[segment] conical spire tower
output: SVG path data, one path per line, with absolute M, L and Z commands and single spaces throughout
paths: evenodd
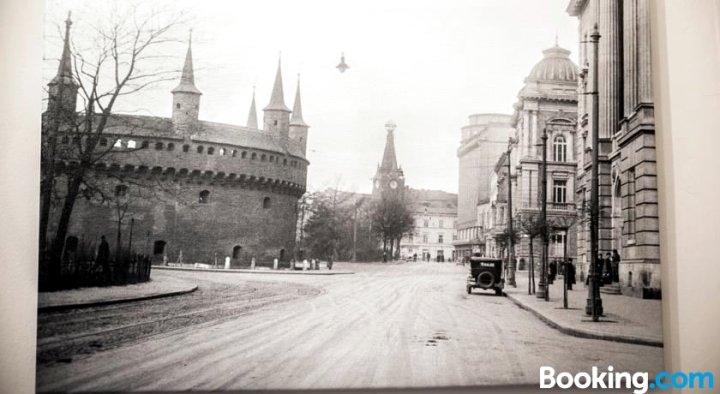
M 258 127 L 257 114 L 256 106 L 255 93 L 255 89 L 253 86 L 253 92 L 251 106 L 249 111 L 248 118 L 246 126 L 249 128 L 257 129 Z
M 173 109 L 172 118 L 176 131 L 181 134 L 192 134 L 198 121 L 200 98 L 202 94 L 195 84 L 192 50 L 192 31 L 191 29 L 189 38 L 187 51 L 179 84 L 176 88 L 172 90 L 173 98 Z
M 78 85 L 73 77 L 72 64 L 72 55 L 70 45 L 70 31 L 72 23 L 70 11 L 65 22 L 65 32 L 63 50 L 56 75 L 49 83 L 49 99 L 48 110 L 54 111 L 60 109 L 64 110 L 75 111 L 77 96 Z
M 300 78 L 298 74 L 297 89 L 291 118 L 290 123 L 291 126 L 303 126 L 308 127 L 308 125 L 304 122 L 302 112 L 302 108 L 300 88 Z
M 282 77 L 281 66 L 281 60 L 278 58 L 278 66 L 270 101 L 268 105 L 263 109 L 264 113 L 264 130 L 273 134 L 283 140 L 289 139 L 289 116 L 291 111 L 287 107 L 284 102 L 284 97 Z

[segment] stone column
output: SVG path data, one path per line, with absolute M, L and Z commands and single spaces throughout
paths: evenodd
M 278 268 L 278 260 L 276 257 L 273 262 L 273 270 L 277 270 Z
M 638 73 L 637 48 L 637 12 L 637 0 L 625 0 L 623 3 L 623 56 L 624 78 L 624 115 L 627 119 L 631 116 L 637 104 Z
M 255 269 L 256 261 L 255 257 L 252 257 L 251 261 L 251 265 L 250 269 Z
M 639 101 L 642 103 L 653 103 L 652 72 L 650 21 L 649 0 L 637 0 L 638 40 L 638 73 Z
M 622 68 L 621 45 L 622 40 L 619 16 L 620 12 L 618 0 L 601 0 L 599 4 L 599 29 L 601 36 L 599 44 L 599 100 L 599 138 L 610 138 L 617 130 L 621 112 L 620 104 L 622 99 L 621 85 L 622 75 Z

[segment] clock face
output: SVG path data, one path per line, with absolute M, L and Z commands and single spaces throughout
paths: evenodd
M 390 187 L 393 189 L 397 188 L 398 184 L 395 180 L 394 180 L 390 182 Z

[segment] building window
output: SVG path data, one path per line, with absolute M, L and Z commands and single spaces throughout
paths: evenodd
M 115 188 L 115 196 L 120 197 L 125 196 L 127 192 L 128 187 L 125 185 L 117 185 Z
M 208 190 L 204 190 L 199 193 L 199 203 L 204 204 L 205 204 L 209 202 L 209 196 L 210 192 Z
M 262 154 L 261 157 L 261 161 L 264 162 L 265 162 L 267 158 L 265 154 Z
M 423 243 L 428 243 L 428 234 L 423 234 Z
M 269 209 L 271 206 L 271 199 L 269 197 L 265 197 L 263 200 L 263 209 Z
M 244 159 L 247 157 L 247 152 L 245 151 L 244 150 L 241 154 L 241 158 Z
M 164 146 L 162 142 L 157 142 L 155 145 L 155 149 L 158 150 L 163 150 Z
M 232 157 L 236 157 L 237 155 L 237 150 L 232 150 Z
M 251 155 L 251 160 L 255 160 L 257 158 L 257 154 L 253 152 Z
M 176 103 L 176 108 L 178 109 L 182 108 L 181 107 L 180 103 Z
M 224 148 L 220 148 L 219 151 L 219 155 L 224 156 L 226 154 L 226 150 Z
M 553 141 L 553 160 L 557 162 L 565 162 L 567 159 L 567 143 L 565 137 L 559 134 Z
M 136 142 L 133 140 L 129 140 L 127 143 L 127 148 L 132 149 L 136 148 Z
M 276 126 L 278 125 L 278 120 L 274 120 L 274 124 L 273 122 L 274 126 Z
M 197 149 L 197 153 L 203 153 L 204 149 L 204 147 L 202 146 L 198 146 Z
M 183 145 L 183 152 L 189 152 L 190 146 L 188 145 Z
M 438 237 L 438 243 L 441 243 L 442 244 L 444 240 L 444 236 L 443 234 L 439 234 Z
M 99 145 L 102 146 L 107 146 L 107 142 L 108 143 L 106 138 L 101 138 L 99 142 Z
M 207 151 L 208 156 L 209 155 L 213 155 L 214 153 L 214 149 L 213 147 L 209 147 Z
M 271 155 L 269 156 L 269 160 L 271 163 L 274 162 L 274 157 L 275 156 Z
M 439 220 L 438 224 L 439 228 L 444 228 L 444 222 L 443 220 Z
M 553 202 L 563 204 L 567 202 L 566 194 L 567 192 L 567 180 L 553 180 Z
M 429 227 L 429 220 L 424 220 L 423 223 L 423 227 L 427 227 L 425 228 Z
M 174 151 L 174 143 L 169 143 L 167 146 L 167 150 L 170 151 Z
M 633 239 L 636 231 L 636 176 L 635 169 L 633 168 L 627 171 L 627 232 L 631 239 Z

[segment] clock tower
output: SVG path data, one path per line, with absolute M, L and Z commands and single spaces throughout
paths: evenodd
M 401 167 L 398 167 L 396 158 L 394 140 L 394 131 L 397 126 L 391 119 L 385 125 L 387 132 L 385 148 L 382 160 L 373 179 L 373 198 L 379 198 L 387 194 L 401 195 L 405 188 L 404 175 Z

